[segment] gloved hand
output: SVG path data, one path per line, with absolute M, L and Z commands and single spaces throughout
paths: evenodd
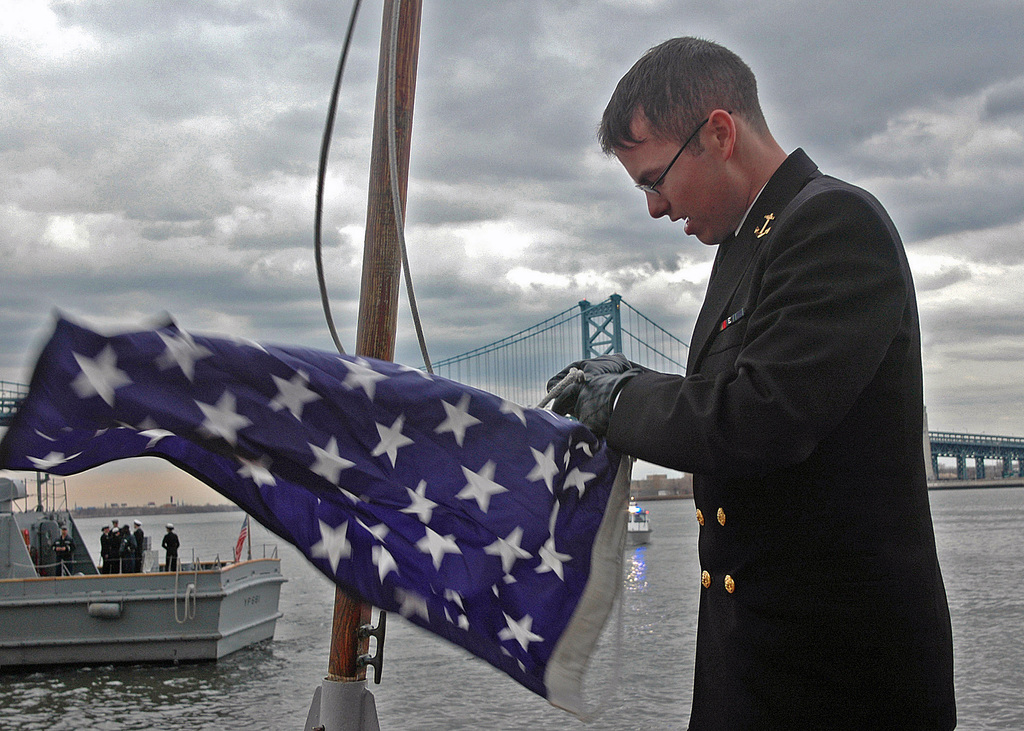
M 602 356 L 603 360 L 597 364 L 593 361 L 582 361 L 569 368 L 594 364 L 589 375 L 583 367 L 579 369 L 584 372 L 582 379 L 568 385 L 555 399 L 551 407 L 554 412 L 574 417 L 586 426 L 598 437 L 603 437 L 607 432 L 615 398 L 623 386 L 632 378 L 645 370 L 631 364 L 620 356 Z M 619 372 L 593 372 L 618 366 L 608 361 L 619 357 L 626 365 L 626 370 Z M 557 376 L 550 381 L 553 387 L 562 379 Z
M 611 419 L 611 408 L 615 402 L 615 397 L 631 379 L 642 371 L 638 368 L 622 373 L 603 373 L 596 376 L 586 376 L 584 381 L 571 384 L 551 405 L 551 410 L 557 414 L 565 414 L 576 419 L 593 432 L 595 436 L 602 437 L 608 433 L 608 423 Z
M 577 361 L 567 366 L 547 381 L 547 390 L 549 391 L 562 381 L 572 368 L 580 369 L 587 377 L 603 374 L 614 373 L 623 373 L 631 368 L 639 368 L 636 364 L 630 362 L 621 354 L 604 355 L 589 359 Z

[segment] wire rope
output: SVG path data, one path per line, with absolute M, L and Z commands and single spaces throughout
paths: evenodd
M 390 186 L 397 234 L 399 241 L 407 293 L 414 325 L 426 372 L 433 374 L 424 336 L 413 285 L 404 232 L 404 223 L 398 181 L 396 129 L 397 125 L 395 106 L 397 87 L 397 72 L 398 22 L 401 6 L 401 0 L 394 0 L 391 22 L 388 86 L 388 154 Z
M 314 248 L 316 269 L 322 305 L 330 333 L 336 347 L 341 354 L 345 354 L 333 320 L 325 281 L 322 257 L 322 230 L 323 204 L 326 170 L 343 72 L 350 48 L 361 0 L 355 0 L 351 14 L 344 44 L 337 69 L 328 110 L 328 114 L 321 145 L 318 169 L 314 227 Z

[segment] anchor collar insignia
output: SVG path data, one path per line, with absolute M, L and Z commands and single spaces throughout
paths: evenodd
M 817 172 L 817 167 L 802 149 L 797 149 L 785 160 L 766 185 L 750 210 L 737 238 L 758 241 L 770 235 L 779 214 L 805 184 L 808 177 Z

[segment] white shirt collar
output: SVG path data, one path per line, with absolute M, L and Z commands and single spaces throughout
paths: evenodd
M 740 222 L 735 231 L 734 235 L 738 237 L 747 217 L 763 191 L 767 184 L 767 181 L 759 191 L 745 212 Z

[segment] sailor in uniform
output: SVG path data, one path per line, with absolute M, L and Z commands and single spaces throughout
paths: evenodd
M 173 524 L 169 523 L 166 526 L 166 533 L 162 541 L 162 546 L 166 552 L 165 571 L 177 571 L 178 551 L 180 543 L 179 538 L 175 532 Z
M 100 543 L 100 555 L 102 563 L 101 568 L 101 574 L 109 574 L 113 572 L 113 560 L 112 539 L 110 531 L 110 526 L 104 525 L 101 530 Z
M 133 534 L 135 541 L 136 548 L 134 566 L 134 571 L 139 572 L 143 570 L 142 562 L 145 548 L 144 537 L 144 532 L 142 528 L 142 522 L 136 518 L 133 522 L 135 527 Z
M 52 544 L 52 550 L 54 551 L 58 576 L 70 575 L 73 571 L 74 563 L 74 552 L 76 547 L 73 539 L 69 536 L 67 526 L 61 526 L 61 534 Z
M 701 576 L 691 729 L 951 729 L 956 725 L 950 621 L 930 517 L 921 437 L 924 426 L 920 331 L 910 267 L 897 231 L 881 204 L 864 190 L 823 174 L 801 149 L 787 155 L 769 133 L 760 108 L 753 74 L 737 55 L 709 41 L 681 37 L 652 48 L 620 82 L 604 114 L 600 135 L 605 151 L 615 155 L 645 195 L 650 216 L 684 221 L 686 233 L 718 248 L 707 291 L 693 334 L 685 376 L 649 372 L 616 355 L 576 363 L 586 376 L 555 400 L 553 409 L 577 417 L 617 451 L 693 475 Z

